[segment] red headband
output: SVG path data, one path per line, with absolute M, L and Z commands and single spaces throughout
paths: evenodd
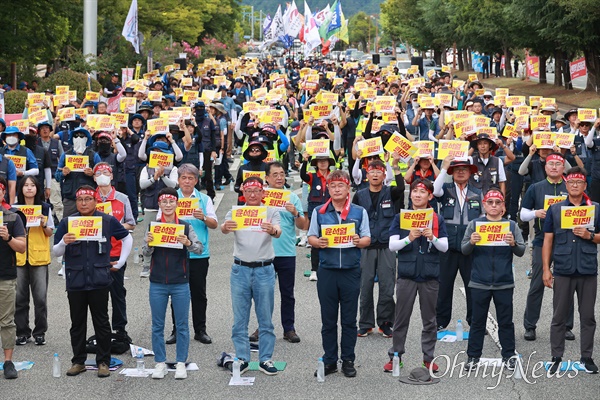
M 502 201 L 504 201 L 504 195 L 500 192 L 496 190 L 491 190 L 487 192 L 483 199 L 484 202 L 487 202 L 487 200 L 492 199 L 498 199 Z
M 6 190 L 6 189 L 3 183 L 0 183 L 0 189 L 4 191 Z
M 102 171 L 107 170 L 112 173 L 112 169 L 110 165 L 106 164 L 98 164 L 94 167 L 93 171 L 94 175 L 97 171 Z
M 174 195 L 170 194 L 163 194 L 158 197 L 158 201 L 160 202 L 164 199 L 171 199 L 177 201 L 178 199 L 178 197 Z
M 367 168 L 367 172 L 369 172 L 373 170 L 377 170 L 381 171 L 385 173 L 386 171 L 385 167 L 384 167 L 380 165 L 376 165 L 374 166 L 368 166 Z
M 95 198 L 95 194 L 96 194 L 94 190 L 86 189 L 79 189 L 76 193 L 76 198 L 78 198 L 83 196 L 88 195 Z
M 568 181 L 576 179 L 579 179 L 583 181 L 586 181 L 586 178 L 584 174 L 578 173 L 570 173 L 566 178 L 567 182 Z
M 242 185 L 242 190 L 245 190 L 251 187 L 256 187 L 260 189 L 263 189 L 263 186 L 261 182 L 254 179 L 247 181 Z
M 553 161 L 558 161 L 564 164 L 564 158 L 561 156 L 557 154 L 551 154 L 546 157 L 546 162 Z
M 337 176 L 330 178 L 328 183 L 330 183 L 336 181 L 342 182 L 346 184 L 346 185 L 350 185 L 350 181 L 346 178 L 343 176 Z
M 432 191 L 422 182 L 420 182 L 415 185 L 415 188 L 421 188 L 425 190 L 430 193 L 432 193 Z

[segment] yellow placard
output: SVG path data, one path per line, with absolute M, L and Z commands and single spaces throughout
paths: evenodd
M 135 97 L 122 97 L 120 100 L 119 107 L 119 111 L 122 113 L 128 113 L 132 114 L 136 112 L 137 100 Z
M 502 95 L 496 95 L 494 98 L 494 102 L 496 107 L 505 106 L 506 104 L 506 97 L 508 96 Z
M 245 230 L 261 232 L 262 230 L 261 226 L 267 217 L 267 206 L 233 206 L 231 217 L 233 221 L 237 222 L 237 227 L 233 230 Z
M 560 148 L 565 148 L 570 149 L 573 144 L 574 144 L 575 134 L 569 133 L 556 133 L 554 134 L 555 140 L 555 145 Z
M 396 98 L 393 96 L 378 96 L 374 101 L 373 105 L 375 112 L 393 112 L 396 105 Z
M 528 129 L 529 127 L 529 115 L 522 115 L 516 117 L 514 124 L 518 129 Z
M 188 106 L 183 106 L 179 107 L 173 107 L 173 111 L 177 111 L 177 112 L 181 113 L 181 118 L 186 119 L 191 119 L 192 113 L 191 108 Z
M 282 189 L 272 189 L 270 188 L 265 190 L 266 195 L 263 201 L 266 206 L 275 207 L 281 209 L 285 209 L 286 204 L 290 201 L 291 194 L 290 190 Z
M 252 92 L 252 98 L 253 96 L 255 100 L 261 100 L 265 98 L 268 90 L 267 87 L 263 87 L 255 89 Z
M 498 96 L 509 96 L 509 89 L 507 88 L 496 88 L 495 91 L 495 95 Z
M 34 106 L 38 106 L 40 107 L 44 105 L 44 101 L 46 100 L 45 94 L 43 93 L 28 93 L 27 95 L 28 101 L 28 105 L 29 107 Z
M 96 124 L 95 129 L 98 131 L 111 131 L 115 129 L 115 118 L 111 115 L 99 115 L 97 121 L 96 119 Z
M 108 201 L 108 202 L 97 203 L 96 206 L 96 210 L 105 214 L 112 215 L 113 212 L 112 207 L 112 203 Z
M 497 137 L 497 131 L 495 127 L 483 126 L 485 127 L 479 127 L 475 130 L 477 135 L 484 134 L 489 135 L 490 139 L 495 140 Z
M 559 195 L 555 196 L 551 195 L 545 195 L 544 198 L 544 207 L 543 209 L 547 211 L 550 206 L 556 203 L 563 201 L 567 198 L 567 195 Z
M 445 107 L 443 106 L 452 107 L 453 95 L 448 93 L 436 93 L 435 95 L 434 102 L 436 106 L 438 106 Z
M 396 152 L 400 155 L 401 160 L 405 162 L 413 155 L 416 149 L 413 145 L 413 143 L 401 135 L 397 132 L 394 132 L 390 137 L 387 142 L 384 148 L 386 152 L 387 151 L 391 153 Z
M 65 154 L 65 166 L 72 172 L 82 172 L 89 167 L 89 156 L 79 155 L 71 155 Z
M 485 93 L 485 89 L 476 89 L 475 91 L 475 95 L 479 97 L 483 96 Z
M 454 88 L 458 88 L 462 87 L 465 83 L 465 81 L 464 80 L 460 80 L 456 79 L 452 81 L 452 87 Z
M 191 87 L 192 85 L 192 79 L 191 77 L 181 78 L 181 87 Z
M 16 127 L 19 131 L 19 132 L 26 133 L 28 129 L 29 125 L 29 120 L 27 119 L 17 119 L 19 120 L 14 120 L 10 122 L 10 126 Z
M 315 120 L 327 118 L 331 113 L 333 108 L 333 104 L 311 104 L 310 107 L 311 113 Z
M 525 102 L 525 96 L 507 96 L 506 99 L 506 106 L 509 107 L 513 107 L 517 106 L 526 105 Z
M 595 206 L 592 205 L 588 206 L 561 206 L 560 214 L 561 216 L 561 229 L 571 229 L 576 227 L 593 228 L 595 219 Z
M 182 117 L 181 112 L 173 110 L 164 110 L 160 112 L 160 118 L 166 118 L 168 122 L 169 125 L 178 125 L 181 118 Z
M 266 176 L 265 171 L 243 171 L 242 174 L 243 181 L 251 177 L 256 177 L 262 179 L 264 182 Z
M 555 134 L 548 132 L 533 132 L 532 136 L 533 138 L 533 143 L 538 149 L 545 148 L 550 149 L 554 148 L 555 142 Z
M 533 107 L 534 106 L 539 106 L 540 102 L 541 102 L 542 96 L 529 96 L 529 105 Z
M 550 130 L 551 119 L 550 116 L 542 115 L 537 115 L 533 116 L 533 114 L 530 118 L 530 127 L 532 131 Z
M 26 225 L 27 228 L 32 227 L 37 227 L 41 226 L 42 222 L 42 205 L 15 205 L 15 207 L 19 209 L 25 215 L 27 220 Z
M 81 118 L 86 119 L 88 114 L 89 114 L 87 108 L 78 108 L 80 109 L 75 109 L 75 114 L 80 116 Z
M 86 91 L 85 100 L 94 102 L 98 102 L 100 99 L 100 93 L 91 91 Z
M 314 140 L 310 140 L 306 141 L 305 151 L 311 156 L 329 156 L 330 146 L 330 140 L 326 139 L 316 139 Z
M 162 100 L 162 92 L 160 91 L 149 91 L 147 95 L 147 97 L 148 101 L 153 102 L 161 102 Z
M 386 123 L 397 124 L 397 116 L 395 112 L 382 112 L 382 119 L 383 123 Z
M 183 245 L 177 241 L 178 235 L 183 235 L 185 232 L 185 226 L 181 224 L 164 223 L 160 222 L 150 221 L 150 232 L 153 236 L 153 240 L 147 244 L 150 246 L 157 247 L 162 247 L 182 249 Z
M 5 154 L 4 156 L 13 161 L 14 164 L 17 171 L 23 171 L 23 173 L 26 169 L 26 156 L 22 156 Z
M 328 247 L 333 248 L 344 248 L 355 247 L 353 242 L 353 238 L 355 234 L 355 223 L 348 223 L 346 224 L 324 225 L 321 226 L 321 236 L 328 240 Z
M 595 122 L 595 121 L 597 117 L 597 113 L 596 109 L 583 108 L 579 108 L 577 111 L 577 115 L 579 120 L 583 122 Z
M 256 112 L 260 107 L 260 105 L 256 102 L 250 101 L 243 103 L 243 111 L 246 113 L 251 112 L 256 113 Z
M 514 106 L 513 111 L 514 115 L 518 117 L 520 116 L 527 115 L 531 115 L 532 111 L 530 106 L 524 105 Z
M 69 88 L 69 86 L 56 86 L 55 91 L 56 95 L 67 94 L 68 94 Z
M 449 66 L 442 66 L 441 68 L 441 72 L 450 74 L 451 72 L 451 67 Z
M 163 167 L 166 169 L 172 169 L 174 160 L 174 155 L 172 154 L 151 151 L 148 162 L 148 168 L 154 168 Z
M 540 106 L 541 108 L 545 108 L 549 107 L 556 108 L 556 99 L 554 98 L 541 98 L 540 102 Z
M 510 221 L 502 221 L 500 222 L 476 222 L 476 232 L 481 236 L 481 240 L 475 244 L 478 246 L 508 246 L 508 244 L 504 241 L 507 234 L 510 233 Z
M 197 92 L 199 91 L 189 90 L 184 90 L 183 93 L 182 101 L 186 103 L 194 102 L 197 101 L 199 93 Z
M 287 114 L 282 110 L 270 109 L 260 113 L 260 117 L 259 118 L 262 123 L 267 124 L 278 125 L 282 125 L 284 121 L 287 117 Z
M 157 118 L 155 119 L 151 119 L 147 121 L 147 132 L 150 136 L 159 132 L 168 132 L 168 120 L 165 118 Z
M 442 160 L 449 156 L 460 159 L 466 159 L 468 156 L 469 142 L 460 140 L 440 140 L 438 144 L 438 153 L 437 158 Z
M 490 127 L 490 122 L 491 122 L 490 118 L 481 115 L 477 115 L 472 117 L 474 123 L 476 128 L 489 127 Z
M 117 125 L 117 124 L 122 127 L 127 126 L 129 119 L 129 114 L 125 113 L 114 113 L 110 115 L 114 118 L 115 125 Z
M 374 100 L 377 96 L 377 90 L 375 89 L 362 89 L 360 93 L 363 98 L 369 100 Z
M 60 121 L 74 121 L 76 117 L 76 109 L 72 107 L 66 107 L 68 108 L 63 108 L 58 110 L 58 116 Z
M 478 78 L 477 74 L 469 74 L 468 76 L 468 80 L 471 81 L 477 81 L 478 79 Z
M 338 96 L 336 93 L 326 92 L 320 92 L 321 98 L 320 96 L 319 102 L 324 103 L 333 104 L 337 104 L 338 100 Z
M 199 198 L 179 198 L 177 203 L 177 207 L 176 212 L 178 218 L 183 219 L 190 219 L 194 218 L 193 215 L 193 211 L 200 209 Z
M 68 93 L 64 93 L 64 94 L 55 95 L 53 98 L 53 103 L 55 107 L 59 105 L 68 105 L 69 103 L 69 95 Z
M 201 99 L 204 101 L 212 101 L 217 97 L 218 93 L 216 90 L 210 90 L 204 89 L 202 90 Z
M 76 240 L 87 241 L 102 239 L 102 216 L 91 216 L 87 217 L 81 216 L 76 217 L 68 217 L 68 233 L 74 233 Z
M 226 77 L 221 75 L 222 76 L 213 76 L 213 84 L 218 87 L 224 85 L 226 85 Z
M 36 126 L 40 123 L 49 121 L 48 120 L 48 115 L 47 110 L 43 109 L 42 109 L 29 114 L 28 117 L 29 122 L 35 126 Z
M 519 137 L 519 133 L 513 125 L 507 124 L 504 128 L 502 134 L 503 137 L 510 137 L 514 139 L 516 139 Z
M 400 228 L 404 230 L 420 229 L 420 230 L 432 227 L 433 217 L 433 208 L 426 208 L 428 209 L 416 210 L 401 210 L 400 215 Z
M 362 158 L 374 155 L 378 155 L 384 152 L 382 141 L 380 136 L 379 136 L 357 142 L 358 150 L 362 151 L 360 158 Z
M 415 158 L 427 158 L 434 155 L 434 151 L 435 143 L 434 141 L 415 141 L 417 142 L 413 142 L 413 144 L 416 148 L 416 150 L 413 156 Z

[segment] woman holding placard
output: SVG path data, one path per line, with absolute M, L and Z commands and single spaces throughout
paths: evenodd
M 38 180 L 33 176 L 28 176 L 19 182 L 17 189 L 18 208 L 27 216 L 27 248 L 25 253 L 17 253 L 17 286 L 15 316 L 15 320 L 17 336 L 16 345 L 25 345 L 32 335 L 36 345 L 46 345 L 45 334 L 47 330 L 47 306 L 48 266 L 51 261 L 51 251 L 49 237 L 53 234 L 54 224 L 53 218 L 49 218 L 51 210 L 49 204 L 44 202 L 44 191 Z M 35 324 L 33 332 L 29 326 L 30 287 L 34 304 Z

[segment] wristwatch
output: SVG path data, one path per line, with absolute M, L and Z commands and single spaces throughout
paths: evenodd
M 4 241 L 7 243 L 9 243 L 13 238 L 12 234 L 11 236 L 10 234 L 7 239 Z
M 589 240 L 593 242 L 594 241 L 595 233 L 593 232 L 591 232 Z

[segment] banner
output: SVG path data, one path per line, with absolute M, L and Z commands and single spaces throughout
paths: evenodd
M 592 228 L 594 227 L 595 213 L 595 206 L 561 206 L 561 229 L 572 229 L 576 227 Z
M 75 155 L 69 155 L 65 154 L 65 167 L 69 168 L 70 172 L 82 172 L 89 167 L 89 156 Z
M 184 235 L 185 231 L 185 226 L 181 224 L 164 223 L 151 221 L 150 224 L 150 232 L 153 236 L 153 240 L 147 244 L 150 246 L 182 249 L 183 245 L 176 240 L 179 235 Z
M 433 217 L 433 208 L 428 208 L 423 210 L 401 210 L 400 215 L 400 228 L 404 230 L 420 229 L 420 230 L 432 227 Z
M 510 221 L 504 221 L 502 222 L 476 222 L 476 232 L 481 236 L 481 240 L 475 244 L 478 246 L 509 246 L 505 241 L 506 234 L 510 233 Z
M 285 209 L 286 204 L 290 201 L 291 191 L 286 189 L 270 189 L 265 189 L 266 195 L 263 201 L 266 206 L 273 207 L 281 209 Z
M 353 241 L 353 237 L 355 234 L 355 223 L 346 223 L 348 224 L 324 225 L 321 226 L 321 236 L 327 239 L 329 248 L 346 248 L 355 247 Z
M 571 80 L 573 80 L 577 78 L 586 76 L 587 74 L 587 70 L 585 61 L 585 57 L 581 57 L 581 58 L 569 63 Z
M 555 196 L 551 195 L 545 195 L 544 200 L 544 207 L 543 209 L 547 211 L 550 206 L 556 203 L 563 201 L 567 198 L 567 195 L 559 195 Z
M 533 57 L 527 56 L 526 59 L 526 68 L 527 76 L 537 78 L 539 78 L 539 57 Z
M 200 209 L 199 198 L 180 198 L 177 203 L 176 214 L 179 219 L 190 219 L 194 218 L 193 216 L 193 212 Z
M 68 217 L 68 233 L 72 233 L 75 234 L 76 240 L 89 241 L 98 240 L 102 239 L 102 216 L 96 216 L 86 217 L 80 216 L 78 217 Z
M 261 224 L 267 219 L 267 206 L 234 206 L 232 209 L 231 219 L 238 224 L 235 230 L 247 230 L 251 231 L 262 232 Z
M 172 154 L 151 151 L 148 162 L 148 168 L 154 168 L 163 167 L 166 169 L 172 169 L 174 160 L 174 155 Z
M 19 209 L 25 215 L 27 219 L 26 226 L 27 228 L 32 227 L 37 227 L 41 226 L 42 216 L 42 205 L 15 205 L 14 207 Z

